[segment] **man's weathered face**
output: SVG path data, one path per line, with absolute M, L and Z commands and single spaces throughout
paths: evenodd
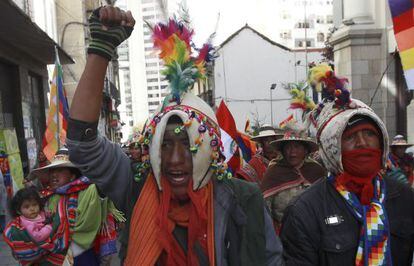
M 60 187 L 70 182 L 76 178 L 75 174 L 72 173 L 69 168 L 64 167 L 62 168 L 55 168 L 50 170 L 49 173 L 49 185 L 51 189 L 55 189 Z
M 137 162 L 141 161 L 141 149 L 138 143 L 132 143 L 129 147 L 129 151 L 130 157 L 133 161 Z
M 392 149 L 392 153 L 395 155 L 399 158 L 403 158 L 405 154 L 406 148 L 405 146 L 393 146 Z
M 165 131 L 162 145 L 161 146 L 161 166 L 162 178 L 166 178 L 171 187 L 172 193 L 179 201 L 188 200 L 188 193 L 187 191 L 188 185 L 192 177 L 193 169 L 192 155 L 190 151 L 190 142 L 186 130 L 182 130 L 177 135 L 174 131 L 180 124 L 175 123 L 173 124 L 168 124 Z
M 345 130 L 342 136 L 341 141 L 342 152 L 351 151 L 357 149 L 372 148 L 377 149 L 381 149 L 380 139 L 377 134 L 377 133 L 372 130 L 368 129 L 364 129 L 356 131 L 352 131 L 352 127 Z
M 303 143 L 296 141 L 290 141 L 284 145 L 283 148 L 283 155 L 286 161 L 293 167 L 300 167 L 304 161 L 307 154 L 307 149 Z
M 265 137 L 260 140 L 261 145 L 263 149 L 263 154 L 267 159 L 271 160 L 278 157 L 279 153 L 274 147 L 273 145 L 270 145 L 270 141 L 271 142 L 275 140 L 275 137 Z

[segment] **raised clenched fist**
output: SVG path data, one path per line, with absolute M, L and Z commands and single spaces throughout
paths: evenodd
M 88 53 L 97 54 L 104 57 L 110 61 L 117 46 L 129 37 L 132 33 L 135 21 L 130 11 L 125 12 L 116 7 L 106 6 L 94 10 L 89 19 L 89 25 L 91 37 L 91 41 L 88 48 Z

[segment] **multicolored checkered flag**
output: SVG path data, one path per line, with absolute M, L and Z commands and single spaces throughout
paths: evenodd
M 56 51 L 56 58 L 55 65 L 51 87 L 50 92 L 49 109 L 47 121 L 47 127 L 43 139 L 43 151 L 45 155 L 48 159 L 50 161 L 61 146 L 65 143 L 66 139 L 67 121 L 69 114 L 69 110 L 66 93 L 63 84 L 63 74 L 62 69 L 58 55 Z

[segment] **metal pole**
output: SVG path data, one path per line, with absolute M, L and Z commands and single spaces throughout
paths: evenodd
M 307 44 L 307 29 L 308 25 L 307 20 L 307 12 L 306 8 L 307 4 L 307 0 L 305 0 L 304 3 L 304 20 L 305 30 L 305 76 L 307 79 L 308 73 L 308 58 L 307 51 L 308 53 Z
M 271 126 L 273 126 L 273 111 L 272 102 L 273 104 L 272 95 L 272 91 L 276 88 L 277 84 L 275 83 L 273 84 L 271 84 L 270 91 L 270 99 L 271 115 Z
M 59 99 L 59 66 L 60 64 L 58 54 L 58 50 L 56 44 L 55 47 L 55 59 L 56 57 L 55 64 L 55 71 L 56 69 L 55 77 L 54 77 L 56 80 L 55 84 L 56 94 L 56 107 L 57 125 L 57 137 L 58 151 L 60 148 L 60 129 L 59 108 L 60 104 Z
M 271 115 L 271 123 L 270 123 L 272 127 L 273 125 L 273 115 L 272 100 L 272 88 L 271 86 L 270 93 L 270 101 Z
M 297 67 L 296 54 L 296 50 L 294 50 L 294 69 L 295 83 L 297 83 Z

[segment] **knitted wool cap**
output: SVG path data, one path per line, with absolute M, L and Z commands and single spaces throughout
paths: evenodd
M 182 120 L 184 124 L 191 123 L 185 126 L 191 147 L 197 147 L 197 151 L 192 152 L 193 166 L 193 189 L 195 190 L 207 184 L 215 170 L 211 165 L 214 159 L 214 147 L 218 148 L 220 133 L 216 118 L 214 112 L 211 107 L 200 98 L 189 92 L 184 94 L 179 105 L 173 102 L 168 105 L 162 111 L 160 106 L 150 121 L 158 121 L 154 130 L 151 125 L 147 126 L 146 131 L 155 131 L 149 144 L 150 163 L 159 188 L 161 191 L 161 146 L 168 121 L 170 117 L 176 115 Z M 197 145 L 198 142 L 203 144 Z M 190 116 L 195 115 L 195 117 Z
M 343 172 L 341 141 L 342 135 L 352 117 L 357 116 L 367 117 L 373 121 L 379 129 L 382 136 L 382 144 L 383 150 L 382 158 L 383 168 L 385 166 L 389 149 L 389 139 L 385 124 L 374 112 L 371 108 L 361 101 L 350 98 L 350 93 L 346 87 L 347 81 L 346 79 L 336 77 L 332 69 L 326 71 L 326 65 L 315 67 L 315 74 L 312 69 L 309 76 L 317 76 L 316 80 L 312 80 L 313 84 L 321 84 L 325 92 L 330 96 L 317 106 L 309 115 L 309 119 L 317 129 L 317 139 L 319 146 L 319 153 L 328 171 L 334 174 Z M 322 68 L 326 73 L 321 73 Z
M 171 19 L 168 24 L 159 23 L 152 28 L 153 32 L 154 46 L 160 50 L 159 57 L 165 62 L 165 69 L 163 73 L 169 82 L 170 94 L 166 96 L 164 100 L 146 126 L 140 141 L 143 146 L 142 162 L 139 167 L 138 179 L 148 171 L 152 170 L 159 189 L 162 190 L 161 181 L 161 147 L 169 117 L 178 116 L 184 124 L 175 129 L 176 133 L 186 129 L 190 143 L 193 163 L 193 189 L 196 190 L 206 185 L 214 173 L 219 179 L 227 175 L 226 164 L 222 162 L 220 132 L 216 117 L 211 107 L 200 98 L 189 92 L 189 88 L 198 80 L 205 78 L 205 64 L 213 60 L 211 44 L 206 43 L 198 52 L 197 56 L 193 55 L 191 40 L 193 32 L 185 23 Z
M 347 126 L 350 119 L 356 115 L 368 117 L 377 125 L 381 132 L 383 144 L 382 142 L 383 151 L 382 158 L 383 166 L 385 167 L 389 148 L 388 145 L 388 134 L 385 125 L 381 119 L 374 113 L 372 109 L 362 102 L 355 99 L 351 99 L 351 104 L 346 108 L 337 109 L 334 102 L 326 103 L 321 112 L 317 121 L 317 137 L 319 145 L 320 145 L 319 150 L 320 155 L 323 160 L 325 165 L 329 172 L 336 174 L 337 173 L 343 172 L 341 143 L 342 135 Z

